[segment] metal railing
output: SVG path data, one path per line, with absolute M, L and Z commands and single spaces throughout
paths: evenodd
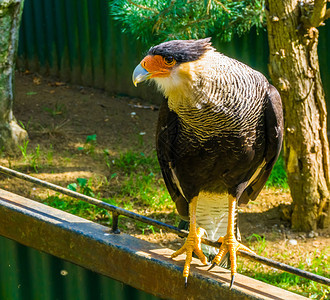
M 91 197 L 79 193 L 48 182 L 11 169 L 1 166 L 0 167 L 0 172 L 44 187 L 91 204 L 104 209 L 112 213 L 112 229 L 113 233 L 119 233 L 118 224 L 120 215 L 145 223 L 176 234 L 181 237 L 187 237 L 188 233 L 189 232 L 153 219 L 121 208 Z M 242 256 L 260 263 L 292 274 L 329 286 L 330 286 L 330 279 L 310 272 L 299 269 L 283 263 L 241 250 L 239 250 L 241 256 Z M 202 243 L 219 249 L 222 244 L 202 237 Z

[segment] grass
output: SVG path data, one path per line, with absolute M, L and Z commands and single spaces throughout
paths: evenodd
M 79 152 L 80 151 L 82 151 L 86 154 L 92 155 L 93 156 L 95 152 L 95 149 L 97 145 L 97 135 L 95 134 L 91 135 L 88 135 L 85 142 L 84 147 L 78 147 Z
M 280 271 L 270 267 L 242 258 L 238 259 L 238 272 L 256 279 L 284 289 L 301 294 L 311 299 L 327 299 L 330 295 L 330 290 L 326 286 L 292 274 Z M 290 258 L 294 256 L 302 258 L 294 267 L 326 277 L 330 277 L 329 266 L 329 254 L 326 249 L 321 252 L 317 250 L 310 253 L 306 252 L 302 249 L 296 248 L 279 250 L 269 246 L 265 238 L 255 234 L 249 237 L 249 247 L 258 254 L 266 257 L 270 255 L 278 261 L 292 265 L 290 262 Z M 268 253 L 269 251 L 273 253 Z
M 112 159 L 110 165 L 108 160 L 108 166 L 111 173 L 110 180 L 116 178 L 114 177 L 121 178 L 121 183 L 116 188 L 116 198 L 125 200 L 134 199 L 134 205 L 138 204 L 143 206 L 147 206 L 153 209 L 160 209 L 173 208 L 173 203 L 163 183 L 163 180 L 160 173 L 160 169 L 155 152 L 147 156 L 142 152 L 137 152 L 129 151 L 122 154 L 113 160 Z M 129 208 L 129 203 L 127 207 Z
M 155 152 L 148 155 L 142 152 L 128 151 L 119 155 L 119 157 L 111 157 L 108 150 L 103 150 L 103 158 L 97 157 L 95 151 L 96 141 L 96 137 L 87 137 L 84 149 L 77 149 L 83 151 L 84 155 L 89 155 L 96 159 L 102 159 L 107 167 L 109 174 L 102 182 L 98 179 L 89 178 L 76 178 L 75 182 L 70 183 L 67 187 L 71 190 L 79 192 L 85 195 L 97 198 L 110 204 L 130 210 L 136 210 L 137 206 L 140 213 L 160 211 L 167 211 L 174 212 L 175 209 L 174 204 L 167 191 L 160 173 L 160 169 Z M 40 201 L 48 205 L 91 220 L 101 220 L 109 226 L 109 219 L 104 210 L 59 194 L 49 196 L 45 199 Z M 158 231 L 159 230 L 138 221 L 133 227 L 142 233 Z M 111 197 L 102 197 L 97 191 L 96 185 L 102 189 L 111 191 Z M 120 223 L 121 229 L 126 230 L 129 222 L 121 221 Z M 93 150 L 90 152 L 92 144 Z
M 178 222 L 174 204 L 170 198 L 163 181 L 155 152 L 146 153 L 135 151 L 127 151 L 115 156 L 110 154 L 110 151 L 106 149 L 100 150 L 97 141 L 96 135 L 91 135 L 86 138 L 84 146 L 78 149 L 79 155 L 85 155 L 98 162 L 102 163 L 107 171 L 106 177 L 100 177 L 82 178 L 78 177 L 68 185 L 69 189 L 100 199 L 111 204 L 151 216 L 161 212 L 166 215 L 165 221 L 174 225 Z M 324 286 L 302 278 L 261 265 L 243 258 L 238 258 L 238 272 L 279 287 L 302 294 L 313 299 L 326 299 L 329 292 Z M 68 212 L 107 225 L 111 225 L 111 215 L 105 210 L 72 198 L 56 193 L 40 199 L 43 203 Z M 52 146 L 42 151 L 39 146 L 32 148 L 26 142 L 20 149 L 24 163 L 37 172 L 45 166 L 52 165 L 54 158 L 54 151 Z M 291 253 L 281 250 L 274 252 L 265 237 L 254 234 L 247 238 L 247 243 L 258 254 L 288 263 Z M 299 263 L 296 267 L 324 276 L 329 276 L 328 265 L 328 255 L 324 252 L 308 253 L 308 259 Z M 280 156 L 266 185 L 269 188 L 276 188 L 287 189 L 288 185 L 283 160 Z M 139 222 L 133 222 L 121 216 L 119 224 L 121 230 L 139 232 L 144 235 L 159 232 L 158 228 Z M 306 253 L 296 252 L 297 257 L 305 257 Z M 103 196 L 104 191 L 110 191 L 107 196 Z
M 96 207 L 88 203 L 70 198 L 71 197 L 62 196 L 59 194 L 54 195 L 49 195 L 46 199 L 42 201 L 43 203 L 53 207 L 70 213 L 88 219 L 92 220 L 96 220 L 99 218 L 104 218 L 109 215 L 106 210 Z
M 40 145 L 38 144 L 33 151 L 28 151 L 28 146 L 29 142 L 27 139 L 23 144 L 18 146 L 21 152 L 25 162 L 28 165 L 26 166 L 32 167 L 35 172 L 38 173 L 38 171 L 40 160 Z
M 55 117 L 59 115 L 65 114 L 67 111 L 67 109 L 65 105 L 60 103 L 54 103 L 56 104 L 52 106 L 54 107 L 46 107 L 48 106 L 43 107 L 43 111 L 47 112 L 50 116 L 54 118 Z
M 138 152 L 128 151 L 126 152 L 121 154 L 119 158 L 116 158 L 113 162 L 114 166 L 115 166 L 120 170 L 126 174 L 131 174 L 132 172 L 143 171 L 143 173 L 148 172 L 152 173 L 155 172 L 160 172 L 160 168 L 155 153 L 150 154 L 152 155 L 147 156 L 142 152 Z

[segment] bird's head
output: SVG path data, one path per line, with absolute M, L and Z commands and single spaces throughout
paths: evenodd
M 214 49 L 211 45 L 210 38 L 205 39 L 195 40 L 174 40 L 162 43 L 151 48 L 146 56 L 135 69 L 133 73 L 132 79 L 135 86 L 139 83 L 150 79 L 154 80 L 161 89 L 166 90 L 167 85 L 172 87 L 180 83 L 181 79 L 191 77 L 192 63 L 197 61 L 208 51 Z

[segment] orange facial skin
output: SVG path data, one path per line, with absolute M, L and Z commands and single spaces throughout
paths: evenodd
M 168 77 L 173 67 L 176 63 L 176 61 L 171 57 L 163 57 L 159 55 L 148 55 L 140 63 L 143 68 L 151 74 L 150 78 L 157 77 Z

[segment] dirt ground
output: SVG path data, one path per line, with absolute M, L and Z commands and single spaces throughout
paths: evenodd
M 52 161 L 51 167 L 45 166 L 34 176 L 65 187 L 79 177 L 105 176 L 110 172 L 104 163 L 97 163 L 92 157 L 82 154 L 77 149 L 84 146 L 86 136 L 96 134 L 98 147 L 95 151 L 102 149 L 108 149 L 109 153 L 114 156 L 128 149 L 142 149 L 146 154 L 154 150 L 154 135 L 158 112 L 150 103 L 140 103 L 139 99 L 111 96 L 102 91 L 78 86 L 73 86 L 35 75 L 16 73 L 16 80 L 14 114 L 19 122 L 23 123 L 29 134 L 29 146 L 32 150 L 39 145 L 42 152 L 52 151 L 51 157 Z M 285 218 L 285 209 L 291 202 L 291 198 L 288 192 L 277 189 L 264 189 L 257 200 L 240 209 L 239 218 L 239 225 L 244 242 L 253 233 L 265 237 L 268 243 L 273 246 L 275 252 L 278 247 L 287 247 L 288 251 L 294 253 L 295 249 L 303 250 L 307 253 L 321 251 L 330 245 L 330 232 L 323 230 L 307 233 L 293 232 L 290 228 L 290 224 Z M 33 199 L 39 197 L 44 192 L 39 188 L 19 180 L 0 175 L 0 188 L 8 190 Z M 142 234 L 129 228 L 130 233 L 147 240 L 160 243 L 165 246 L 177 249 L 182 240 L 171 234 L 146 232 Z M 11 166 L 24 172 L 34 172 L 23 164 L 21 150 L 16 153 L 7 154 L 2 153 L 0 163 L 6 166 Z M 111 191 L 102 191 L 103 197 L 107 197 Z M 297 240 L 297 245 L 292 245 L 288 242 L 293 239 Z M 293 257 L 293 260 L 301 258 Z

